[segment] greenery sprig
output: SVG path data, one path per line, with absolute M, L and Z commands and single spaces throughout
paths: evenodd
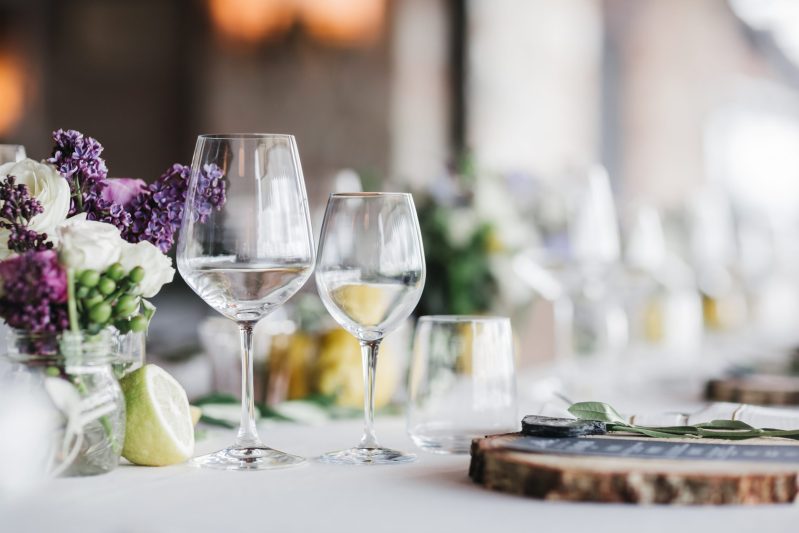
M 739 440 L 762 437 L 781 437 L 799 440 L 799 429 L 791 430 L 783 430 L 771 428 L 757 428 L 738 420 L 714 420 L 710 422 L 693 425 L 679 426 L 641 426 L 630 424 L 610 405 L 600 402 L 579 402 L 569 406 L 568 411 L 578 419 L 606 422 L 608 432 L 616 432 L 631 433 L 656 438 L 709 438 L 735 440 Z

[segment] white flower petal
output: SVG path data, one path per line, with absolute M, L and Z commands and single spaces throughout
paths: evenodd
M 119 261 L 122 248 L 127 243 L 121 238 L 119 230 L 111 224 L 103 222 L 86 220 L 86 214 L 82 213 L 68 219 L 57 228 L 56 233 L 60 243 L 58 249 L 60 261 L 64 266 L 78 270 L 91 269 L 102 273 L 112 264 Z

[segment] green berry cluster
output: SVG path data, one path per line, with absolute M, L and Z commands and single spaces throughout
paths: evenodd
M 137 295 L 137 285 L 144 279 L 145 271 L 140 265 L 126 273 L 121 263 L 114 263 L 103 273 L 92 270 L 84 270 L 78 273 L 75 278 L 76 283 L 75 292 L 78 313 L 81 327 L 94 334 L 108 326 L 114 325 L 121 333 L 145 331 L 149 319 L 141 312 L 141 297 Z

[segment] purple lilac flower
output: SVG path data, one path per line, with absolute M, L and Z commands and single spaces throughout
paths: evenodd
M 11 327 L 32 332 L 41 332 L 58 333 L 68 328 L 67 297 L 67 278 L 65 270 L 60 266 L 56 252 L 51 250 L 29 252 L 0 262 L 0 284 L 2 291 L 0 298 L 0 315 Z
M 213 208 L 219 210 L 225 202 L 225 183 L 223 179 L 223 172 L 221 168 L 214 164 L 207 164 L 203 166 L 203 171 L 199 173 L 197 192 L 194 199 L 195 207 L 195 221 L 205 222 L 212 212 Z
M 174 164 L 155 182 L 129 204 L 127 209 L 132 217 L 132 224 L 127 228 L 122 230 L 122 236 L 131 243 L 146 240 L 158 246 L 162 252 L 167 253 L 174 243 L 175 235 L 181 225 L 191 171 L 190 167 L 178 164 Z M 218 166 L 211 164 L 204 166 L 198 177 L 198 184 L 195 200 L 197 220 L 204 222 L 214 209 L 220 209 L 225 200 L 225 184 L 222 178 L 223 172 Z
M 181 225 L 191 168 L 178 164 L 173 165 L 153 184 L 146 186 L 143 181 L 128 178 L 108 179 L 106 164 L 100 156 L 103 150 L 102 145 L 94 139 L 74 130 L 59 130 L 52 133 L 55 144 L 52 156 L 49 160 L 70 183 L 72 198 L 69 215 L 81 212 L 87 213 L 87 219 L 110 223 L 120 229 L 123 238 L 132 243 L 146 240 L 156 245 L 166 254 L 173 245 L 176 233 Z M 222 178 L 223 172 L 218 166 L 211 164 L 204 166 L 198 177 L 198 186 L 195 198 L 196 220 L 205 221 L 214 209 L 220 209 L 225 201 L 225 184 Z
M 53 244 L 48 241 L 47 233 L 41 233 L 28 229 L 28 224 L 33 217 L 43 212 L 43 207 L 39 201 L 31 197 L 26 184 L 16 184 L 16 177 L 8 175 L 4 181 L 0 182 L 0 221 L 0 227 L 9 230 L 9 235 L 7 246 L 10 251 L 21 253 L 33 250 L 39 251 L 52 248 Z
M 72 198 L 69 214 L 71 216 L 78 212 L 86 212 L 89 219 L 100 220 L 106 215 L 110 206 L 101 197 L 106 184 L 107 169 L 105 161 L 100 157 L 104 147 L 94 138 L 86 136 L 75 130 L 64 130 L 60 129 L 52 133 L 55 144 L 52 155 L 47 161 L 55 166 L 61 175 L 69 181 Z
M 110 178 L 105 180 L 105 186 L 101 195 L 102 200 L 109 204 L 125 206 L 147 189 L 147 185 L 142 179 L 126 178 Z

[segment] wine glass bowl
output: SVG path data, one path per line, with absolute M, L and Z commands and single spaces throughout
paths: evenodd
M 196 464 L 211 468 L 237 470 L 256 470 L 300 464 L 304 459 L 271 449 L 260 442 L 255 426 L 255 411 L 253 395 L 252 334 L 254 325 L 298 291 L 311 275 L 316 260 L 304 182 L 295 140 L 291 135 L 256 134 L 231 134 L 227 135 L 201 135 L 198 139 L 192 164 L 191 178 L 177 249 L 178 269 L 189 286 L 211 307 L 240 326 L 242 357 L 242 410 L 241 425 L 234 445 L 218 452 L 194 459 Z M 223 180 L 225 200 L 219 209 L 209 208 L 208 196 L 220 193 L 210 185 L 215 177 Z
M 323 455 L 320 461 L 343 464 L 377 464 L 413 461 L 415 456 L 379 446 L 374 430 L 374 383 L 379 345 L 384 336 L 398 327 L 411 313 L 419 301 L 424 286 L 425 266 L 422 241 L 412 195 L 404 193 L 349 193 L 330 195 L 321 233 L 316 269 L 316 282 L 322 302 L 336 321 L 360 341 L 364 368 L 364 434 L 359 445 L 353 448 Z

